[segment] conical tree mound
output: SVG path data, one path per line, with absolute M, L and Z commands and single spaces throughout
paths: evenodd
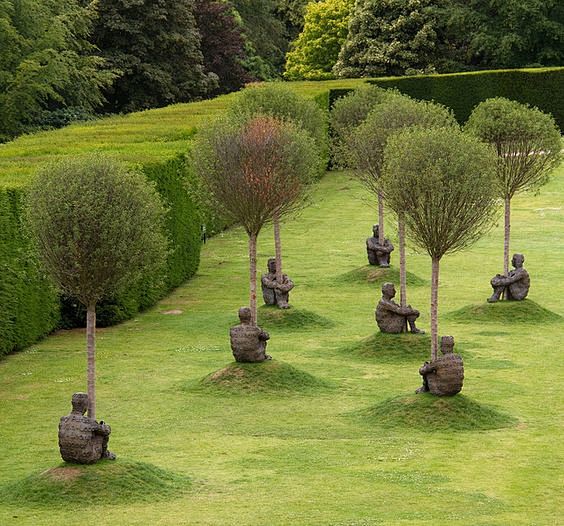
M 191 482 L 188 477 L 172 473 L 149 464 L 118 459 L 114 461 L 101 461 L 92 465 L 79 465 L 65 463 L 6 486 L 0 489 L 0 497 L 4 503 L 8 503 L 18 506 L 84 506 L 102 504 L 118 504 L 139 501 L 151 502 L 176 498 L 191 487 Z
M 274 329 L 309 330 L 328 328 L 332 328 L 335 324 L 332 320 L 305 309 L 298 309 L 294 307 L 287 309 L 281 309 L 276 306 L 270 306 L 264 305 L 258 309 L 258 325 L 267 330 Z
M 329 388 L 330 384 L 288 364 L 275 360 L 269 360 L 261 363 L 233 363 L 203 378 L 199 383 L 199 387 L 209 392 L 225 392 L 245 394 L 259 393 L 302 392 Z
M 350 271 L 339 276 L 337 280 L 343 283 L 359 284 L 370 283 L 382 284 L 386 282 L 399 283 L 400 279 L 399 269 L 394 267 L 382 268 L 368 265 Z M 418 286 L 427 285 L 428 281 L 410 272 L 407 272 L 407 284 L 411 286 Z
M 378 332 L 358 342 L 343 348 L 342 352 L 350 355 L 373 359 L 383 363 L 404 363 L 409 361 L 421 363 L 428 359 L 430 343 L 430 336 L 410 333 L 396 334 L 387 334 Z
M 451 397 L 437 397 L 430 394 L 415 394 L 406 396 L 390 398 L 357 414 L 368 422 L 380 427 L 417 429 L 424 432 L 445 431 L 473 431 L 497 429 L 517 425 L 517 420 L 509 415 L 500 412 L 493 408 L 481 404 L 461 394 Z
M 447 314 L 447 319 L 463 322 L 487 322 L 508 324 L 525 323 L 548 323 L 562 321 L 562 317 L 530 300 L 523 300 L 521 301 L 499 301 L 495 303 L 485 303 L 466 306 Z

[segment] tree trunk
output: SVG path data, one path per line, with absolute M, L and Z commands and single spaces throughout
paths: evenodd
M 95 341 L 96 319 L 96 304 L 92 303 L 87 306 L 87 327 L 86 331 L 87 335 L 87 383 L 88 405 L 88 417 L 95 419 L 96 417 L 96 393 L 95 382 L 96 378 L 95 361 Z
M 280 227 L 280 223 L 279 214 L 275 213 L 273 218 L 274 228 L 275 253 L 276 265 L 276 280 L 278 283 L 282 283 L 282 251 L 281 246 Z
M 403 214 L 398 215 L 398 234 L 399 238 L 400 260 L 399 264 L 400 266 L 400 304 L 403 308 L 407 306 L 407 294 L 406 271 L 405 246 L 405 226 Z
M 506 196 L 505 201 L 505 214 L 504 237 L 504 275 L 507 276 L 509 272 L 509 255 L 510 233 L 510 198 Z
M 249 234 L 249 249 L 250 271 L 250 306 L 252 318 L 252 322 L 255 326 L 257 322 L 257 307 L 256 284 L 257 255 L 257 234 Z
M 384 245 L 384 201 L 383 196 L 380 191 L 378 194 L 378 209 L 379 233 L 379 237 L 378 241 L 380 245 Z
M 439 277 L 439 265 L 440 259 L 433 257 L 432 260 L 432 273 L 431 296 L 431 349 L 432 351 L 431 356 L 433 360 L 437 358 L 438 354 L 438 299 Z

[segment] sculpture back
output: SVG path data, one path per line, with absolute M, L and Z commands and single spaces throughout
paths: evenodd
M 103 447 L 103 437 L 93 433 L 93 427 L 89 417 L 70 415 L 61 418 L 59 425 L 59 446 L 61 455 L 64 461 L 85 464 L 89 464 L 97 462 L 101 458 Z
M 436 367 L 436 371 L 427 375 L 429 390 L 432 394 L 440 396 L 447 396 L 456 394 L 460 392 L 463 386 L 464 372 L 463 361 L 460 355 L 454 353 L 450 353 L 439 357 L 431 363 Z

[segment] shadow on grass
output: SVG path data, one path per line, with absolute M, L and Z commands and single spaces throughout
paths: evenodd
M 495 303 L 486 303 L 466 306 L 446 314 L 445 318 L 453 321 L 464 322 L 487 322 L 508 324 L 527 323 L 550 323 L 564 320 L 561 316 L 545 308 L 530 300 L 524 300 L 522 301 L 499 301 Z
M 341 348 L 341 352 L 357 356 L 376 359 L 380 362 L 393 364 L 398 363 L 404 363 L 408 361 L 422 363 L 429 358 L 431 351 L 430 335 L 414 334 L 410 333 L 392 334 L 388 334 L 377 332 L 377 333 L 347 347 Z
M 368 423 L 372 423 L 378 427 L 391 428 L 407 428 L 430 432 L 441 431 L 470 431 L 491 430 L 514 426 L 519 422 L 515 417 L 499 412 L 493 408 L 480 404 L 461 394 L 451 397 L 439 397 L 429 394 L 413 394 L 413 395 L 390 398 L 376 405 L 352 414 L 362 418 Z
M 288 309 L 281 309 L 276 306 L 264 305 L 258 309 L 258 324 L 268 330 L 269 328 L 278 329 L 307 330 L 313 330 L 323 328 L 331 328 L 335 326 L 335 322 L 332 320 L 319 315 L 314 312 L 308 310 L 292 307 Z
M 399 274 L 399 269 L 394 267 L 384 268 L 380 268 L 375 266 L 367 265 L 337 276 L 336 281 L 343 283 L 347 283 L 351 284 L 356 283 L 360 284 L 369 283 L 374 283 L 381 284 L 387 282 L 391 282 L 399 286 L 400 279 Z M 428 284 L 427 280 L 421 278 L 414 274 L 407 272 L 407 284 L 413 286 L 420 286 Z
M 114 461 L 102 461 L 92 465 L 82 465 L 66 463 L 0 488 L 0 498 L 2 502 L 17 506 L 27 505 L 46 506 L 64 506 L 73 505 L 78 506 L 120 504 L 126 504 L 133 501 L 156 501 L 176 498 L 191 487 L 192 483 L 188 477 L 175 474 L 149 464 L 118 459 Z
M 238 363 L 234 362 L 219 370 L 206 376 L 196 384 L 185 386 L 189 390 L 199 390 L 208 393 L 252 394 L 257 393 L 263 394 L 270 393 L 305 393 L 313 391 L 326 390 L 333 388 L 332 384 L 283 362 L 275 360 L 269 360 L 261 363 Z

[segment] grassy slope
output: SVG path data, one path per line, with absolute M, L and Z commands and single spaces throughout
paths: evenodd
M 74 124 L 59 130 L 43 132 L 21 137 L 7 144 L 0 144 L 0 187 L 25 185 L 26 180 L 43 162 L 69 155 L 77 156 L 97 150 L 112 154 L 123 160 L 139 163 L 164 160 L 186 151 L 187 141 L 196 130 L 221 114 L 228 105 L 233 95 L 226 95 L 210 100 L 186 104 L 179 104 L 157 109 L 120 116 L 110 117 L 91 122 Z M 344 88 L 359 86 L 365 80 L 354 79 L 340 81 L 287 83 L 300 94 L 312 98 L 332 88 Z
M 409 356 L 405 362 L 391 358 L 389 347 L 383 357 L 358 351 L 358 344 L 375 333 L 373 310 L 379 296 L 377 283 L 343 282 L 342 275 L 365 265 L 364 243 L 377 213 L 359 200 L 363 193 L 352 179 L 342 174 L 330 174 L 321 182 L 313 204 L 296 220 L 283 226 L 286 270 L 297 284 L 290 301 L 299 309 L 312 312 L 336 324 L 285 333 L 277 323 L 263 326 L 272 334 L 269 350 L 275 359 L 318 377 L 328 389 L 234 394 L 199 388 L 199 380 L 230 363 L 228 329 L 247 296 L 246 239 L 240 230 L 229 231 L 206 244 L 199 274 L 150 311 L 125 324 L 98 332 L 98 414 L 113 426 L 111 446 L 123 462 L 149 464 L 192 480 L 192 488 L 175 499 L 134 502 L 118 494 L 105 506 L 98 500 L 86 509 L 99 525 L 131 524 L 250 525 L 364 525 L 381 524 L 438 525 L 557 525 L 564 507 L 561 484 L 563 441 L 561 423 L 563 367 L 559 345 L 564 323 L 509 322 L 455 321 L 447 313 L 482 303 L 490 293 L 489 278 L 501 269 L 502 224 L 470 250 L 443 260 L 441 282 L 441 334 L 453 334 L 467 366 L 462 407 L 487 420 L 489 407 L 519 422 L 494 430 L 462 430 L 472 426 L 459 425 L 429 433 L 421 429 L 422 419 L 409 414 L 411 395 L 419 383 L 419 356 Z M 0 362 L 0 418 L 1 426 L 0 484 L 11 484 L 60 464 L 56 440 L 57 418 L 68 411 L 71 392 L 85 388 L 84 336 L 80 331 L 62 332 Z M 532 276 L 531 300 L 563 317 L 562 251 L 558 244 L 563 224 L 564 170 L 536 196 L 518 197 L 514 204 L 512 248 L 527 255 L 526 266 Z M 43 504 L 31 505 L 24 500 L 0 501 L 0 524 L 78 524 L 75 505 L 67 508 L 47 493 Z M 428 284 L 411 287 L 408 300 L 422 311 L 420 326 L 428 330 Z M 409 272 L 428 280 L 431 266 L 426 256 L 409 253 Z M 264 230 L 258 243 L 261 268 L 272 253 L 271 229 Z M 408 426 L 411 415 L 417 425 L 402 427 L 392 421 L 398 410 Z M 425 399 L 416 407 L 425 412 L 429 405 Z M 465 414 L 456 414 L 457 422 L 464 424 Z M 163 313 L 175 309 L 184 311 L 179 315 Z M 393 224 L 387 228 L 395 242 Z

